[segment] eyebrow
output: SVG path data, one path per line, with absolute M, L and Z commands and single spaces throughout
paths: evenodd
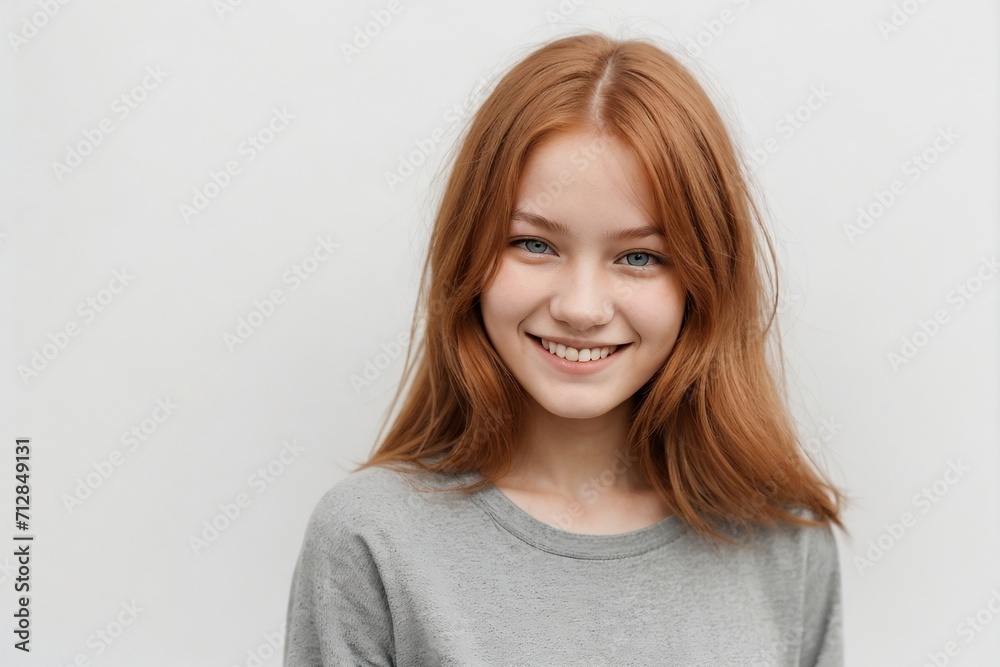
M 540 215 L 516 209 L 511 213 L 511 220 L 520 220 L 538 228 L 542 229 L 554 234 L 559 234 L 571 238 L 576 238 L 575 234 L 562 222 L 550 220 Z M 606 238 L 613 241 L 647 238 L 651 236 L 666 237 L 659 229 L 650 225 L 633 228 L 611 231 L 606 233 Z

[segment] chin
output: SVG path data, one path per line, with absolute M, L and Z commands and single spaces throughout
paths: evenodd
M 552 403 L 551 401 L 541 402 L 536 399 L 536 403 L 544 410 L 555 416 L 567 419 L 590 419 L 600 417 L 612 411 L 616 406 L 603 401 L 599 403 L 591 404 L 583 404 L 579 401 L 574 401 L 570 398 L 565 402 L 560 402 Z

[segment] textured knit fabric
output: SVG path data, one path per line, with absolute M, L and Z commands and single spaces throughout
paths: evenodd
M 579 666 L 824 666 L 842 666 L 840 566 L 836 542 L 829 526 L 761 528 L 740 547 L 723 545 L 716 550 L 674 515 L 646 528 L 617 535 L 595 535 L 567 532 L 532 517 L 492 484 L 475 494 L 427 492 L 417 486 L 440 488 L 481 478 L 479 474 L 405 473 L 377 467 L 349 474 L 324 494 L 311 514 L 293 575 L 287 611 L 285 667 Z

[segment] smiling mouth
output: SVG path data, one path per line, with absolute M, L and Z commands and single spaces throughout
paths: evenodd
M 580 350 L 560 344 L 556 344 L 550 341 L 543 341 L 540 337 L 529 334 L 532 339 L 547 352 L 559 358 L 574 362 L 585 363 L 592 361 L 597 361 L 609 357 L 631 344 L 629 343 L 599 348 Z M 588 357 L 587 359 L 581 359 L 582 355 Z M 562 352 L 561 356 L 558 352 Z

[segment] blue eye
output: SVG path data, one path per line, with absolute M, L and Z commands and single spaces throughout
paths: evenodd
M 626 258 L 639 256 L 640 257 L 646 257 L 647 259 L 654 258 L 651 254 L 643 252 L 634 252 L 626 255 Z M 636 266 L 645 266 L 648 264 L 642 264 L 635 265 L 634 263 L 629 265 Z
M 549 246 L 547 244 L 537 239 L 523 239 L 511 245 L 516 246 L 520 244 L 525 244 L 525 249 L 527 249 L 534 254 L 544 254 L 540 252 L 533 252 L 530 248 L 530 244 L 535 244 L 534 247 L 543 246 L 541 247 L 546 248 Z
M 663 258 L 650 252 L 640 251 L 634 251 L 624 254 L 622 258 L 628 260 L 627 265 L 633 268 L 640 269 L 646 269 L 651 268 L 656 265 L 665 265 L 669 262 Z M 548 244 L 536 238 L 526 238 L 517 240 L 511 242 L 510 247 L 522 247 L 532 254 L 546 254 L 544 250 L 551 247 Z M 647 260 L 641 263 L 633 263 L 628 259 L 638 257 Z M 653 260 L 652 265 L 649 260 Z
M 643 270 L 650 270 L 659 265 L 668 265 L 667 260 L 655 254 L 643 251 L 632 251 L 622 257 L 627 260 L 627 265 L 633 268 Z M 631 263 L 630 258 L 644 258 L 647 260 L 643 263 L 635 264 Z

